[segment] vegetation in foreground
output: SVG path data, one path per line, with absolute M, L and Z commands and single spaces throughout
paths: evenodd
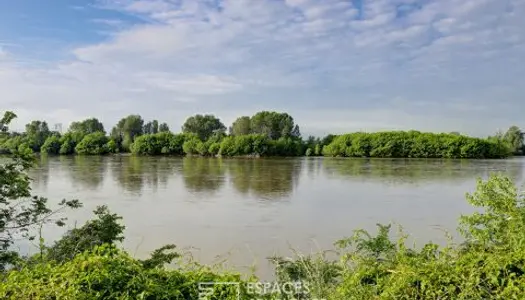
M 237 119 L 228 129 L 215 115 L 196 115 L 188 118 L 182 127 L 182 133 L 172 133 L 166 123 L 160 123 L 156 120 L 145 122 L 140 115 L 130 115 L 120 120 L 107 135 L 102 123 L 96 117 L 77 122 L 73 122 L 65 133 L 50 130 L 47 122 L 38 120 L 27 124 L 25 132 L 21 133 L 11 132 L 0 139 L 0 153 L 13 153 L 21 147 L 29 148 L 33 151 L 54 155 L 101 155 L 115 153 L 130 153 L 138 155 L 168 155 L 233 156 L 310 156 L 404 158 L 501 158 L 524 153 L 524 134 L 518 127 L 512 126 L 505 134 L 499 133 L 495 136 L 483 139 L 464 136 L 457 133 L 439 134 L 414 131 L 400 131 L 369 133 L 360 132 L 342 135 L 328 135 L 322 139 L 311 136 L 306 139 L 301 138 L 300 128 L 294 121 L 293 117 L 286 113 L 262 111 L 250 117 L 244 116 Z
M 174 245 L 168 245 L 152 253 L 149 259 L 139 261 L 117 247 L 117 243 L 121 241 L 124 228 L 120 223 L 120 217 L 101 207 L 95 211 L 96 217 L 81 227 L 71 230 L 61 239 L 48 246 L 39 238 L 40 252 L 26 258 L 11 250 L 15 241 L 22 239 L 36 240 L 35 230 L 54 220 L 59 226 L 64 224 L 64 219 L 52 219 L 56 212 L 48 208 L 46 199 L 31 195 L 26 172 L 33 160 L 30 149 L 13 153 L 12 160 L 0 167 L 0 239 L 2 243 L 0 249 L 0 299 L 198 299 L 200 282 L 239 282 L 241 288 L 240 299 L 346 299 L 524 299 L 525 277 L 525 197 L 508 178 L 495 175 L 485 181 L 479 181 L 476 192 L 467 196 L 468 202 L 480 210 L 474 214 L 461 217 L 459 230 L 465 239 L 464 243 L 458 245 L 451 242 L 445 247 L 430 243 L 418 248 L 406 246 L 404 234 L 397 240 L 390 240 L 390 226 L 379 225 L 377 236 L 358 230 L 349 238 L 338 241 L 335 245 L 339 260 L 330 260 L 324 253 L 290 258 L 275 257 L 270 259 L 276 265 L 276 282 L 280 283 L 300 281 L 307 290 L 295 295 L 283 294 L 284 289 L 272 289 L 263 294 L 249 287 L 258 280 L 253 276 L 247 277 L 235 272 L 215 268 L 184 260 Z M 209 299 L 239 299 L 234 286 L 223 286 L 215 289 Z M 63 201 L 61 205 L 73 209 L 79 207 L 78 201 Z M 13 116 L 6 116 L 0 123 L 3 130 Z M 165 267 L 169 263 L 174 263 L 174 267 Z

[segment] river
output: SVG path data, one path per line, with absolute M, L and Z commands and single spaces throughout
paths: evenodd
M 287 159 L 231 159 L 114 156 L 102 157 L 78 157 L 43 157 L 38 168 L 31 172 L 34 193 L 48 198 L 54 203 L 64 198 L 81 200 L 85 207 L 68 214 L 70 227 L 82 223 L 92 217 L 91 211 L 98 205 L 107 205 L 114 212 L 124 217 L 126 239 L 123 246 L 135 256 L 140 257 L 165 244 L 174 243 L 181 249 L 191 252 L 194 258 L 203 263 L 215 263 L 227 258 L 230 266 L 244 272 L 255 263 L 258 276 L 268 277 L 272 270 L 265 258 L 274 254 L 290 255 L 290 248 L 306 253 L 330 248 L 334 241 L 352 234 L 352 230 L 360 228 L 374 230 L 376 223 L 400 223 L 418 244 L 431 240 L 440 243 L 445 241 L 443 230 L 455 231 L 459 215 L 473 211 L 465 199 L 465 193 L 473 191 L 477 177 L 486 178 L 490 172 L 503 172 L 521 184 L 525 160 L 521 158 L 502 160 L 438 160 L 305 158 Z M 49 243 L 63 232 L 56 229 L 45 229 L 44 236 Z

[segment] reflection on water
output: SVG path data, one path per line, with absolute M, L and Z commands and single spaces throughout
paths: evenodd
M 196 258 L 206 263 L 213 262 L 216 256 L 236 250 L 231 262 L 236 265 L 250 265 L 257 257 L 262 277 L 272 272 L 262 259 L 276 253 L 289 254 L 289 245 L 300 251 L 318 250 L 311 240 L 324 249 L 329 248 L 335 240 L 350 235 L 354 229 L 362 228 L 375 231 L 375 223 L 398 222 L 419 241 L 444 242 L 442 231 L 434 230 L 436 226 L 448 230 L 455 230 L 458 216 L 473 209 L 465 202 L 465 193 L 474 190 L 477 177 L 487 177 L 490 172 L 502 172 L 521 183 L 523 176 L 524 159 L 466 161 L 462 160 L 350 159 L 297 158 L 293 159 L 234 159 L 118 156 L 99 157 L 42 157 L 37 168 L 31 171 L 34 192 L 53 201 L 65 198 L 81 200 L 86 207 L 69 214 L 71 222 L 83 222 L 92 216 L 91 211 L 98 205 L 107 204 L 112 211 L 123 216 L 126 227 L 126 240 L 124 246 L 138 256 L 144 256 L 150 251 L 165 244 L 174 243 L 182 247 L 192 246 L 203 250 Z M 45 233 L 48 239 L 58 238 L 59 233 L 50 230 Z
M 420 184 L 428 182 L 438 182 L 449 183 L 479 177 L 485 177 L 491 173 L 498 173 L 502 172 L 516 181 L 521 181 L 522 177 L 523 165 L 521 160 L 514 159 L 504 160 L 440 160 L 418 159 L 326 159 L 323 162 L 327 175 L 333 177 L 347 177 L 360 180 L 376 180 L 385 183 L 412 184 Z
M 213 192 L 219 190 L 225 183 L 225 167 L 222 159 L 205 158 L 195 157 L 182 158 L 182 172 L 185 186 L 188 191 L 196 193 L 207 192 Z
M 120 156 L 108 157 L 94 156 L 44 157 L 39 160 L 38 168 L 30 172 L 35 184 L 40 188 L 47 186 L 50 173 L 65 172 L 70 178 L 73 185 L 91 189 L 99 189 L 107 176 L 111 176 L 118 185 L 127 192 L 140 194 L 145 189 L 154 191 L 167 188 L 169 178 L 182 177 L 186 191 L 197 193 L 210 193 L 220 190 L 228 180 L 239 195 L 252 194 L 261 198 L 274 199 L 289 196 L 297 185 L 302 171 L 310 178 L 331 178 L 364 181 L 378 181 L 384 184 L 422 184 L 432 182 L 455 183 L 479 177 L 485 177 L 492 173 L 504 173 L 517 182 L 522 181 L 523 161 L 519 159 L 499 160 L 435 160 L 413 159 L 354 159 L 336 158 L 324 159 L 316 158 L 294 159 L 223 159 L 192 157 L 185 158 Z
M 289 196 L 298 182 L 302 164 L 300 160 L 290 159 L 265 159 L 261 160 L 253 159 L 233 159 L 228 162 L 228 169 L 232 184 L 236 191 L 243 195 L 246 195 L 251 193 L 265 199 L 275 199 Z
M 174 175 L 179 164 L 177 160 L 174 160 L 167 157 L 155 158 L 145 158 L 133 156 L 117 156 L 109 158 L 108 162 L 111 166 L 111 174 L 115 182 L 128 192 L 140 194 L 145 189 L 156 191 L 160 186 L 165 188 L 170 176 Z
M 60 157 L 60 165 L 68 174 L 72 179 L 73 184 L 78 185 L 84 188 L 92 189 L 96 189 L 100 188 L 108 169 L 108 161 L 106 157 L 98 156 L 91 157 L 81 156 L 74 156 L 72 157 Z

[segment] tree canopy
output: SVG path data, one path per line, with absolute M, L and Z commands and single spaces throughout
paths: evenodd
M 140 115 L 129 115 L 128 117 L 122 118 L 112 130 L 111 137 L 123 145 L 121 147 L 128 151 L 135 138 L 143 134 L 144 126 L 144 121 Z
M 237 118 L 233 123 L 229 129 L 229 134 L 234 136 L 247 135 L 252 133 L 251 128 L 251 121 L 250 117 L 246 116 L 242 116 L 242 117 Z
M 282 113 L 266 111 L 261 111 L 252 116 L 250 125 L 251 127 L 251 133 L 258 134 L 264 134 L 274 140 L 278 139 L 282 137 L 286 138 L 291 137 L 300 137 L 300 131 L 298 125 L 294 124 L 294 119 L 290 115 L 286 113 Z
M 252 134 L 261 134 L 265 135 L 271 139 L 276 140 L 280 138 L 299 138 L 301 135 L 299 127 L 294 121 L 293 117 L 286 113 L 273 112 L 269 111 L 261 111 L 252 116 L 253 117 L 243 116 L 238 118 L 234 121 L 229 130 L 230 135 L 236 136 Z
M 96 118 L 90 118 L 82 121 L 70 123 L 72 124 L 70 126 L 68 131 L 81 133 L 82 135 L 86 135 L 97 132 L 101 132 L 105 133 L 105 130 L 103 124 Z
M 220 121 L 220 119 L 211 114 L 205 115 L 198 114 L 188 118 L 185 122 L 182 127 L 182 131 L 185 133 L 191 133 L 195 134 L 202 140 L 206 140 L 215 134 L 220 134 L 225 133 L 226 129 L 225 125 Z
M 512 152 L 515 154 L 521 154 L 523 153 L 524 143 L 524 134 L 519 127 L 515 126 L 511 126 L 503 136 L 503 139 L 508 143 L 510 147 Z

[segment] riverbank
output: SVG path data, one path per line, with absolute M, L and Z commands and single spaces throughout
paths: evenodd
M 525 246 L 525 222 L 524 199 L 512 182 L 504 177 L 493 176 L 488 181 L 479 181 L 477 191 L 467 197 L 469 204 L 485 212 L 460 217 L 460 231 L 467 242 L 459 245 L 452 242 L 443 247 L 431 243 L 415 248 L 405 245 L 404 239 L 390 240 L 390 226 L 378 226 L 378 235 L 370 235 L 363 231 L 355 231 L 353 235 L 335 243 L 338 260 L 329 260 L 326 253 L 296 256 L 289 259 L 276 257 L 270 259 L 276 266 L 275 282 L 270 285 L 276 289 L 259 289 L 258 279 L 237 272 L 199 264 L 180 256 L 175 247 L 169 246 L 154 253 L 150 259 L 138 260 L 113 245 L 120 240 L 122 228 L 118 217 L 103 209 L 98 210 L 96 218 L 66 236 L 42 252 L 44 256 L 36 255 L 26 262 L 20 261 L 16 270 L 7 271 L 0 282 L 0 297 L 4 299 L 66 298 L 83 299 L 196 299 L 203 295 L 202 283 L 219 282 L 239 283 L 217 287 L 209 292 L 214 295 L 210 299 L 253 299 L 255 295 L 268 299 L 291 299 L 282 296 L 283 287 L 294 296 L 301 295 L 319 299 L 441 299 L 519 299 L 525 286 L 525 254 L 522 250 Z M 176 267 L 163 267 L 170 260 Z M 101 243 L 98 235 L 105 236 L 105 243 Z M 240 298 L 236 287 L 240 285 Z M 290 290 L 290 283 L 297 288 Z
M 1 152 L 12 152 L 22 148 L 28 148 L 33 151 L 51 155 L 103 155 L 125 153 L 142 156 L 198 156 L 221 157 L 287 157 L 310 156 L 383 158 L 453 158 L 476 159 L 494 159 L 510 157 L 512 153 L 510 146 L 501 139 L 482 139 L 453 134 L 439 134 L 414 131 L 393 131 L 391 132 L 365 133 L 356 133 L 334 136 L 330 138 L 303 140 L 297 137 L 282 137 L 274 140 L 264 134 L 252 134 L 236 136 L 214 136 L 202 141 L 197 135 L 188 133 L 176 134 L 169 132 L 139 135 L 127 145 L 100 132 L 91 133 L 84 136 L 77 134 L 74 138 L 70 132 L 62 136 L 56 134 L 49 137 L 40 145 L 25 141 L 23 135 L 5 139 L 0 144 Z

